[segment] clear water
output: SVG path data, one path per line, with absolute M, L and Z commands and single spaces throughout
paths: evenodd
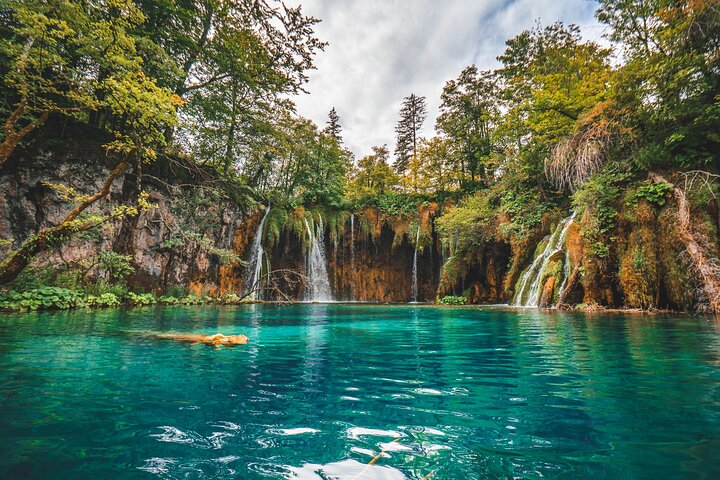
M 432 473 L 432 479 L 527 478 L 687 479 L 720 478 L 720 325 L 707 318 L 542 313 L 537 311 L 413 306 L 325 305 L 257 306 L 230 308 L 190 307 L 15 315 L 0 315 L 0 478 L 74 479 L 171 478 L 266 478 L 421 479 Z M 141 331 L 179 331 L 245 333 L 252 339 L 249 345 L 222 350 L 148 338 Z M 386 453 L 369 465 L 382 449 Z

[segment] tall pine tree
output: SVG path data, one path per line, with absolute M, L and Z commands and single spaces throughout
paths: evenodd
M 327 126 L 325 129 L 325 133 L 334 138 L 339 146 L 342 142 L 340 119 L 337 113 L 335 108 L 333 107 L 329 113 L 329 120 L 326 122 Z
M 417 153 L 418 139 L 418 133 L 427 115 L 426 97 L 412 94 L 404 99 L 400 113 L 400 119 L 396 127 L 397 141 L 395 151 L 396 160 L 394 166 L 396 170 L 399 174 L 403 174 L 407 169 L 411 159 L 415 157 Z

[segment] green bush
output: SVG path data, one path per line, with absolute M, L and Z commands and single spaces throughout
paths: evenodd
M 180 303 L 178 298 L 174 296 L 170 295 L 164 295 L 158 298 L 158 303 L 166 305 L 176 305 Z
M 241 303 L 244 301 L 248 301 L 238 295 L 232 292 L 226 292 L 220 297 L 216 299 L 217 303 L 224 305 L 232 305 Z
M 0 293 L 0 310 L 23 311 L 46 309 L 65 309 L 85 305 L 85 300 L 82 292 L 58 287 L 52 287 L 47 286 L 30 290 L 23 292 L 9 291 L 4 293 Z
M 112 293 L 104 293 L 98 296 L 94 295 L 88 295 L 84 300 L 86 306 L 91 307 L 115 307 L 120 305 L 120 301 L 116 295 Z
M 642 199 L 659 206 L 665 205 L 668 195 L 674 190 L 668 183 L 664 182 L 657 183 L 651 182 L 646 182 L 637 188 L 634 195 L 627 203 L 628 206 L 635 206 L 641 198 Z
M 202 304 L 211 303 L 212 301 L 211 297 L 204 296 L 188 295 L 180 297 L 176 297 L 171 295 L 164 295 L 158 298 L 158 303 L 166 305 L 198 305 Z
M 622 167 L 612 164 L 591 177 L 573 194 L 573 202 L 579 218 L 583 218 L 583 213 L 587 213 L 581 227 L 581 233 L 584 239 L 590 246 L 590 253 L 600 258 L 608 256 L 610 252 L 610 246 L 616 240 L 612 234 L 617 226 L 618 213 L 618 200 L 623 189 L 623 185 L 630 179 L 630 174 L 624 171 Z
M 100 280 L 83 289 L 87 295 L 100 296 L 107 293 L 111 293 L 118 298 L 125 298 L 128 292 L 127 287 L 124 281 L 121 281 L 116 283 L 112 283 L 106 280 Z
M 126 298 L 129 303 L 134 306 L 143 306 L 155 304 L 158 301 L 154 293 L 141 293 L 127 292 Z
M 467 302 L 467 297 L 461 296 L 455 296 L 447 295 L 437 301 L 438 304 L 443 305 L 465 305 Z

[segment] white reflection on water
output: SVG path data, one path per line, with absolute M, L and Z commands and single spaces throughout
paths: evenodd
M 312 464 L 306 464 L 299 468 L 293 467 L 289 467 L 289 474 L 287 478 L 306 480 L 401 480 L 406 480 L 407 477 L 398 470 L 391 467 L 374 465 L 363 464 L 355 460 L 349 459 L 324 465 Z

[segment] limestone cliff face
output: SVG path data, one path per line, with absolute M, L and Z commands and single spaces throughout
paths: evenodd
M 101 251 L 112 250 L 131 255 L 135 272 L 128 278 L 129 288 L 162 294 L 169 289 L 178 287 L 196 294 L 218 295 L 227 292 L 242 292 L 246 267 L 233 263 L 224 264 L 213 249 L 229 249 L 246 260 L 262 214 L 257 208 L 245 211 L 229 201 L 207 202 L 197 206 L 192 203 L 197 192 L 177 194 L 183 184 L 202 183 L 201 172 L 191 172 L 167 159 L 160 159 L 153 164 L 144 166 L 139 186 L 136 172 L 130 171 L 115 182 L 110 195 L 88 210 L 88 214 L 107 212 L 117 206 L 134 204 L 139 188 L 148 193 L 155 208 L 104 225 L 96 232 L 79 235 L 35 259 L 32 265 L 77 264 L 96 258 Z M 26 150 L 20 150 L 0 171 L 0 238 L 11 241 L 6 248 L 17 247 L 26 238 L 61 221 L 72 207 L 72 203 L 62 198 L 49 184 L 60 184 L 77 189 L 78 194 L 90 194 L 99 190 L 108 173 L 117 163 L 102 150 L 103 139 L 75 141 L 70 138 L 65 142 L 45 144 L 41 140 Z M 348 220 L 331 236 L 326 228 L 325 254 L 334 299 L 402 303 L 411 299 L 412 267 L 415 250 L 407 230 L 393 229 L 372 209 L 360 215 L 354 233 Z M 276 245 L 267 251 L 273 269 L 286 269 L 305 273 L 306 240 L 286 228 Z M 432 301 L 435 297 L 441 260 L 434 234 L 428 233 L 432 236 L 418 252 L 418 301 Z M 279 285 L 289 298 L 303 299 L 305 286 L 289 278 Z M 200 232 L 208 238 L 203 242 L 191 241 L 183 236 Z M 431 214 L 424 211 L 422 220 L 428 232 L 432 230 Z M 360 218 L 373 218 L 371 229 L 360 229 Z M 198 231 L 198 214 L 207 225 Z
M 242 272 L 240 267 L 222 266 L 218 256 L 192 242 L 182 242 L 179 238 L 188 212 L 182 201 L 170 195 L 169 190 L 185 182 L 184 178 L 195 175 L 165 161 L 159 161 L 151 166 L 146 166 L 142 176 L 142 189 L 150 194 L 149 200 L 158 207 L 135 216 L 107 223 L 96 232 L 75 236 L 66 243 L 36 259 L 33 265 L 52 264 L 71 264 L 95 258 L 100 251 L 112 249 L 132 256 L 135 272 L 128 280 L 130 287 L 161 293 L 171 287 L 180 287 L 192 290 L 216 293 L 235 287 Z M 85 140 L 78 142 L 69 140 L 20 151 L 0 170 L 0 238 L 11 241 L 11 246 L 16 247 L 29 236 L 62 220 L 73 204 L 61 198 L 49 184 L 61 184 L 74 188 L 81 194 L 90 194 L 99 190 L 109 171 L 116 166 L 116 161 L 106 155 L 101 148 L 102 143 Z M 246 233 L 255 220 L 230 202 L 221 202 L 204 211 L 214 227 L 205 232 L 213 246 L 243 251 L 248 240 Z M 137 174 L 129 172 L 113 184 L 111 195 L 88 210 L 87 214 L 106 212 L 119 205 L 132 204 L 138 195 Z
M 130 254 L 135 271 L 128 279 L 130 288 L 161 293 L 176 286 L 198 294 L 220 295 L 225 292 L 243 293 L 246 267 L 234 262 L 223 262 L 219 249 L 229 250 L 246 260 L 263 212 L 257 207 L 243 209 L 225 197 L 209 198 L 202 187 L 216 180 L 211 173 L 182 166 L 181 162 L 163 158 L 143 169 L 139 185 L 137 172 L 131 171 L 114 182 L 111 195 L 86 212 L 90 214 L 133 203 L 140 189 L 148 193 L 155 208 L 105 224 L 97 231 L 76 236 L 35 260 L 34 265 L 80 264 L 97 257 L 102 250 Z M 446 295 L 466 295 L 470 303 L 510 303 L 519 277 L 533 260 L 532 256 L 556 223 L 546 219 L 536 233 L 520 241 L 500 238 L 480 244 L 476 251 L 459 260 L 442 251 L 433 223 L 442 210 L 432 202 L 404 215 L 391 215 L 369 207 L 352 213 L 324 211 L 328 219 L 323 229 L 326 265 L 334 300 L 378 302 L 406 302 L 412 299 L 413 261 L 417 245 L 418 301 L 430 301 Z M 593 254 L 582 233 L 593 225 L 580 214 L 569 228 L 565 243 L 567 253 L 549 263 L 561 265 L 566 257 L 576 276 L 564 296 L 565 303 L 624 307 L 693 309 L 699 300 L 692 271 L 683 260 L 684 248 L 676 233 L 676 206 L 670 201 L 663 207 L 647 204 L 621 208 L 608 253 L 603 258 Z M 104 153 L 101 140 L 44 142 L 18 153 L 0 169 L 0 240 L 0 254 L 42 229 L 57 224 L 73 206 L 50 185 L 63 184 L 83 193 L 96 193 L 116 161 Z M 304 299 L 306 285 L 290 272 L 305 274 L 308 249 L 304 219 L 313 215 L 299 208 L 275 224 L 271 241 L 263 239 L 271 269 L 283 271 L 276 285 L 286 296 L 268 291 L 269 299 Z M 717 204 L 693 213 L 716 259 L 720 250 Z M 541 279 L 541 305 L 554 305 L 558 300 L 567 275 L 556 268 Z
M 356 223 L 354 235 L 350 233 L 351 223 L 345 222 L 335 238 L 325 231 L 325 256 L 327 260 L 328 275 L 334 299 L 342 301 L 386 302 L 409 302 L 412 298 L 412 271 L 415 249 L 406 233 L 398 233 L 387 224 L 383 224 L 374 236 L 367 232 L 362 232 Z M 307 254 L 307 248 L 303 246 L 304 239 L 289 230 L 282 232 L 279 243 L 269 251 L 272 270 L 290 270 L 305 273 Z M 434 301 L 440 267 L 440 257 L 435 243 L 419 249 L 417 261 L 418 301 Z M 295 283 L 290 280 L 280 283 L 283 290 L 298 299 L 304 298 L 306 286 L 301 282 Z

